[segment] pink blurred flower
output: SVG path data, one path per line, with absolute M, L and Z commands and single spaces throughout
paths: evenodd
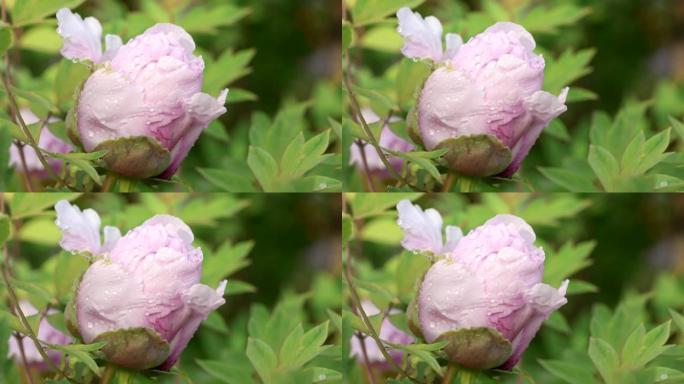
M 452 249 L 442 251 L 443 259 L 433 264 L 424 277 L 418 296 L 418 317 L 421 330 L 427 342 L 433 342 L 441 335 L 449 331 L 467 328 L 489 327 L 497 330 L 501 335 L 512 343 L 512 354 L 500 368 L 510 369 L 517 363 L 544 321 L 554 311 L 567 302 L 565 295 L 568 284 L 566 279 L 558 290 L 542 282 L 544 267 L 544 253 L 542 249 L 534 246 L 535 234 L 532 228 L 521 218 L 511 215 L 498 215 L 458 240 Z M 421 226 L 426 220 L 434 223 L 431 230 L 441 231 L 441 217 L 436 211 L 420 214 L 420 208 L 414 207 L 419 211 L 411 216 L 400 214 L 400 218 L 413 228 Z M 422 243 L 437 245 L 439 238 Z M 421 238 L 407 230 L 406 237 Z M 405 206 L 409 201 L 404 201 L 399 204 Z M 407 247 L 410 251 L 416 247 Z
M 472 164 L 454 165 L 459 171 L 473 173 L 472 176 L 489 176 L 496 172 L 507 178 L 515 173 L 544 128 L 556 117 L 566 111 L 567 87 L 557 97 L 541 90 L 543 84 L 545 63 L 541 55 L 534 54 L 535 40 L 522 26 L 508 22 L 498 22 L 463 45 L 455 44 L 449 54 L 442 57 L 435 46 L 427 53 L 418 50 L 416 41 L 439 39 L 441 28 L 417 28 L 407 15 L 411 13 L 406 7 L 397 13 L 400 30 L 416 30 L 412 35 L 401 34 L 405 37 L 405 46 L 402 51 L 407 57 L 430 59 L 441 65 L 433 72 L 425 83 L 418 101 L 418 123 L 420 134 L 426 148 L 431 151 L 448 139 L 481 135 L 489 135 L 499 140 L 511 153 L 510 163 L 491 168 L 473 169 Z M 436 19 L 430 23 L 439 23 Z
M 157 24 L 123 45 L 115 36 L 107 36 L 108 50 L 102 55 L 100 42 L 101 28 L 94 18 L 86 18 L 85 22 L 65 8 L 58 12 L 59 32 L 64 39 L 63 55 L 67 58 L 92 61 L 100 64 L 84 84 L 78 103 L 78 130 L 82 144 L 87 151 L 96 151 L 101 144 L 122 138 L 149 137 L 171 153 L 167 164 L 152 164 L 149 172 L 156 173 L 142 177 L 157 176 L 158 169 L 163 169 L 160 176 L 169 179 L 176 171 L 203 130 L 214 120 L 226 112 L 225 104 L 227 90 L 222 91 L 217 99 L 201 91 L 203 79 L 204 62 L 201 57 L 194 56 L 195 45 L 191 36 L 180 27 L 172 24 Z M 139 177 L 140 169 L 127 169 L 126 159 L 118 159 L 115 171 L 126 175 Z M 145 155 L 127 149 L 121 151 L 127 156 L 134 152 L 141 157 Z
M 391 369 L 391 365 L 387 362 L 374 339 L 367 335 L 363 340 L 363 347 L 358 337 L 354 334 L 350 341 L 350 354 L 363 364 L 366 360 L 363 353 L 364 347 L 369 364 L 374 365 L 382 369 Z M 410 335 L 402 331 L 392 324 L 387 316 L 382 321 L 378 335 L 381 340 L 396 344 L 410 344 L 414 342 L 414 338 Z M 367 316 L 373 316 L 379 314 L 380 310 L 370 301 L 364 300 L 362 304 L 363 309 Z M 397 364 L 401 364 L 403 352 L 399 350 L 389 350 L 389 354 Z M 396 310 L 390 313 L 396 313 L 399 311 Z
M 49 177 L 49 173 L 45 170 L 34 149 L 28 145 L 24 145 L 23 149 L 24 157 L 26 164 L 26 169 L 24 169 L 21 159 L 19 148 L 13 144 L 10 148 L 10 164 L 21 172 L 26 171 L 42 178 Z M 55 153 L 68 153 L 74 150 L 73 146 L 57 137 L 45 125 L 40 132 L 38 140 L 38 146 L 47 151 Z M 27 109 L 22 109 L 20 113 L 23 120 L 27 125 L 38 123 L 40 120 L 34 113 Z M 63 160 L 52 158 L 48 158 L 48 163 L 57 173 L 63 165 Z M 58 121 L 56 118 L 51 118 L 48 122 L 48 124 Z
M 380 147 L 400 152 L 408 152 L 414 149 L 414 145 L 393 133 L 387 124 L 381 130 L 380 137 L 378 142 Z M 390 173 L 386 168 L 375 148 L 369 143 L 363 142 L 363 154 L 365 154 L 366 162 L 369 171 L 377 174 L 383 177 L 389 177 Z M 350 164 L 355 165 L 360 171 L 365 171 L 362 152 L 357 143 L 353 143 L 350 147 Z M 380 117 L 371 110 L 367 108 L 361 111 L 366 123 L 371 124 L 380 121 Z M 386 154 L 390 163 L 397 172 L 400 172 L 404 161 L 403 159 Z M 389 120 L 389 122 L 398 121 L 397 117 Z
M 95 211 L 88 209 L 82 212 L 76 207 L 62 201 L 56 205 L 58 226 L 63 229 L 62 247 L 70 251 L 90 252 L 96 254 L 95 261 L 84 274 L 79 285 L 75 300 L 78 328 L 84 341 L 91 342 L 105 332 L 141 327 L 151 329 L 170 345 L 170 354 L 158 368 L 168 370 L 173 366 L 201 323 L 210 313 L 226 302 L 223 297 L 226 284 L 225 279 L 216 290 L 200 283 L 203 256 L 201 249 L 192 246 L 194 237 L 190 228 L 178 218 L 166 215 L 156 215 L 118 239 L 118 230 L 105 231 L 105 246 L 99 246 L 99 233 L 100 219 Z
M 58 345 L 64 345 L 72 342 L 72 338 L 53 327 L 49 322 L 47 318 L 42 318 L 39 324 L 37 335 L 38 339 L 47 343 Z M 21 340 L 21 344 L 27 364 L 31 365 L 35 365 L 43 369 L 47 368 L 43 358 L 40 354 L 33 341 L 27 335 Z M 20 345 L 16 337 L 10 336 L 8 343 L 9 343 L 8 357 L 13 359 L 17 364 L 23 364 Z M 23 300 L 18 304 L 26 317 L 38 314 L 38 310 L 34 307 L 27 300 Z M 58 365 L 64 353 L 54 350 L 48 350 L 47 354 L 52 360 Z M 55 310 L 50 310 L 48 314 L 58 313 Z

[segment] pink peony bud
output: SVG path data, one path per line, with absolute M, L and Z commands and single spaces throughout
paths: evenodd
M 420 54 L 419 58 L 429 58 L 438 63 L 445 63 L 433 72 L 424 85 L 417 106 L 418 126 L 422 140 L 429 151 L 439 147 L 450 147 L 450 152 L 445 156 L 451 168 L 466 175 L 482 177 L 498 174 L 508 177 L 515 173 L 544 128 L 555 118 L 566 110 L 565 102 L 568 90 L 564 89 L 558 97 L 542 91 L 544 63 L 542 56 L 534 54 L 535 40 L 522 26 L 508 22 L 498 22 L 453 51 L 446 58 L 436 59 L 434 54 Z M 405 13 L 407 9 L 397 12 L 400 30 L 408 29 Z M 414 39 L 403 34 L 407 45 L 412 46 Z M 408 57 L 416 58 L 416 54 L 408 54 L 404 48 L 403 53 Z M 441 34 L 441 29 L 434 28 L 432 32 Z
M 158 176 L 168 179 L 174 174 L 203 130 L 214 120 L 227 111 L 224 105 L 227 94 L 226 89 L 216 98 L 202 92 L 204 63 L 201 57 L 194 56 L 195 45 L 191 36 L 180 27 L 172 24 L 157 24 L 122 46 L 115 36 L 107 36 L 108 51 L 103 54 L 99 53 L 101 29 L 96 19 L 88 18 L 84 21 L 66 9 L 58 11 L 59 32 L 64 39 L 63 55 L 68 58 L 93 61 L 101 64 L 86 81 L 80 94 L 77 112 L 77 127 L 81 142 L 87 151 L 109 150 L 104 159 L 109 168 L 125 176 L 140 178 Z
M 567 279 L 558 290 L 542 283 L 544 267 L 544 253 L 542 249 L 534 246 L 535 232 L 524 220 L 512 215 L 498 215 L 458 240 L 453 249 L 444 253 L 445 258 L 433 264 L 424 277 L 418 295 L 418 318 L 422 332 L 427 342 L 458 336 L 459 341 L 469 341 L 496 340 L 502 354 L 485 356 L 485 361 L 472 360 L 473 354 L 472 346 L 454 345 L 447 347 L 451 359 L 465 366 L 481 369 L 499 367 L 510 370 L 518 361 L 545 319 L 555 310 L 566 303 Z M 419 227 L 423 221 L 432 220 L 427 213 L 412 216 L 411 227 Z M 459 334 L 458 330 L 473 330 L 473 334 Z M 434 226 L 435 230 L 441 230 L 441 219 Z M 481 349 L 491 353 L 492 346 Z M 408 220 L 408 216 L 401 216 L 403 220 Z
M 350 348 L 351 356 L 354 356 L 361 364 L 365 363 L 367 358 L 369 364 L 374 365 L 381 369 L 390 369 L 391 365 L 387 362 L 374 339 L 367 335 L 363 340 L 363 347 L 358 337 L 354 334 L 350 341 L 351 345 Z M 384 318 L 381 324 L 378 336 L 381 340 L 396 344 L 410 344 L 414 342 L 414 338 L 399 329 L 391 323 L 389 318 Z M 377 315 L 381 311 L 371 302 L 366 300 L 361 303 L 366 315 L 371 316 Z M 399 350 L 389 350 L 389 354 L 397 364 L 401 364 L 403 352 Z M 399 311 L 395 310 L 391 313 L 396 313 Z M 363 352 L 365 346 L 366 356 Z
M 15 144 L 10 147 L 10 164 L 21 172 L 26 171 L 40 178 L 46 178 L 50 175 L 45 169 L 39 159 L 34 149 L 28 145 L 23 145 L 23 153 L 26 166 L 25 170 L 21 159 L 21 155 L 19 149 Z M 55 153 L 68 153 L 73 150 L 73 146 L 57 137 L 46 126 L 41 129 L 38 141 L 38 146 L 47 151 Z M 41 120 L 28 109 L 22 109 L 20 113 L 23 120 L 28 125 L 37 123 Z M 58 173 L 64 163 L 61 159 L 48 158 L 48 164 Z M 52 117 L 47 124 L 58 121 L 58 120 Z
M 203 256 L 201 249 L 191 246 L 194 239 L 191 229 L 178 218 L 166 215 L 157 215 L 130 231 L 124 237 L 108 236 L 113 240 L 99 248 L 99 218 L 93 210 L 86 210 L 82 213 L 75 207 L 67 208 L 69 203 L 62 201 L 57 204 L 58 222 L 63 230 L 62 246 L 67 250 L 95 252 L 95 262 L 84 272 L 75 297 L 75 313 L 78 330 L 84 342 L 109 341 L 103 351 L 110 361 L 131 369 L 157 368 L 167 370 L 173 366 L 203 320 L 214 310 L 226 302 L 223 298 L 226 282 L 222 282 L 216 290 L 200 283 Z
M 384 148 L 400 152 L 406 152 L 411 151 L 415 148 L 411 143 L 403 139 L 392 132 L 388 125 L 385 125 L 380 132 L 379 145 Z M 365 154 L 366 162 L 369 171 L 377 173 L 381 176 L 388 177 L 390 175 L 375 148 L 369 143 L 363 142 L 363 154 Z M 356 143 L 352 143 L 350 150 L 350 164 L 354 165 L 360 170 L 365 171 L 361 149 Z M 370 124 L 380 121 L 380 117 L 369 109 L 363 109 L 362 114 L 365 121 Z M 397 172 L 401 170 L 403 163 L 403 159 L 394 157 L 387 153 L 388 160 Z M 394 117 L 390 122 L 399 120 Z
M 38 339 L 49 344 L 62 345 L 68 344 L 72 342 L 72 338 L 53 327 L 46 318 L 42 318 L 39 324 L 37 335 Z M 28 336 L 24 336 L 21 341 L 25 358 L 27 364 L 31 365 L 35 365 L 41 369 L 47 369 L 47 366 L 32 340 Z M 9 342 L 8 357 L 13 359 L 19 364 L 23 364 L 23 360 L 19 343 L 16 337 L 10 336 Z M 23 300 L 18 304 L 26 317 L 38 314 L 38 310 L 27 301 Z M 48 350 L 47 355 L 52 359 L 55 364 L 59 364 L 64 353 L 54 350 Z M 50 310 L 48 314 L 58 313 L 55 310 Z

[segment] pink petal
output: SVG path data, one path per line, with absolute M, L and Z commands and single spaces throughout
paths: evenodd
M 187 290 L 183 292 L 181 296 L 184 306 L 174 320 L 181 327 L 170 341 L 171 352 L 168 358 L 158 369 L 166 370 L 170 369 L 176 362 L 201 323 L 211 313 L 226 302 L 223 297 L 227 281 L 223 280 L 215 290 L 203 284 L 195 284 Z
M 186 112 L 183 123 L 179 125 L 186 128 L 181 135 L 180 139 L 171 150 L 172 161 L 168 168 L 159 176 L 163 178 L 169 178 L 175 173 L 186 156 L 199 137 L 202 131 L 214 120 L 227 111 L 224 106 L 228 92 L 225 88 L 220 94 L 217 99 L 205 93 L 196 93 L 185 102 Z

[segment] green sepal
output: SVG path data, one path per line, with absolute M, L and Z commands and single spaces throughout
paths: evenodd
M 136 136 L 134 137 L 125 137 L 112 140 L 108 140 L 101 143 L 94 149 L 95 151 L 106 150 L 107 154 L 104 155 L 103 159 L 108 169 L 128 178 L 139 179 L 153 177 L 162 173 L 169 165 L 171 161 L 170 152 L 165 148 L 156 140 L 150 137 L 144 136 Z
M 475 328 L 465 328 L 449 331 L 440 335 L 435 341 L 447 340 L 449 342 L 444 348 L 448 360 L 470 369 L 479 370 L 484 370 L 494 368 L 503 364 L 512 355 L 512 344 L 499 332 L 495 329 L 487 327 L 477 327 Z
M 510 164 L 512 160 L 512 154 L 509 148 L 495 136 L 487 134 L 463 136 L 447 139 L 439 143 L 435 149 L 448 148 L 448 152 L 444 155 L 448 168 L 463 175 L 474 177 L 485 177 L 495 175 L 504 171 Z
M 151 369 L 160 365 L 168 358 L 170 351 L 169 343 L 162 339 L 160 335 L 152 329 L 143 327 L 129 328 L 106 332 L 99 335 L 92 342 L 108 342 L 102 349 L 106 360 L 126 369 L 137 370 Z

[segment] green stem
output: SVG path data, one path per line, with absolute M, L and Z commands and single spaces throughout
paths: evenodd
M 477 371 L 473 371 L 466 369 L 459 369 L 460 384 L 471 384 L 475 382 L 476 381 L 474 381 L 478 373 Z
M 414 383 L 420 384 L 420 382 L 411 376 L 401 367 L 395 363 L 394 359 L 390 356 L 378 334 L 374 328 L 367 315 L 363 309 L 361 304 L 361 300 L 359 296 L 352 278 L 351 272 L 349 251 L 347 247 L 345 251 L 347 254 L 345 260 L 344 259 L 343 274 L 345 279 L 349 287 L 353 304 L 362 321 L 368 330 L 370 338 L 373 338 L 384 357 L 388 363 L 393 366 L 393 368 L 400 372 Z
M 456 374 L 456 366 L 452 364 L 449 364 L 447 370 L 443 379 L 442 384 L 451 384 Z
M 54 180 L 59 180 L 59 177 L 54 170 L 48 163 L 43 154 L 42 151 L 37 144 L 21 115 L 18 104 L 9 84 L 7 78 L 3 76 L 2 79 L 3 84 L 15 116 L 15 120 L 19 125 L 22 131 L 28 140 L 28 144 L 33 148 L 36 153 L 39 160 L 45 169 Z
M 377 140 L 373 134 L 361 112 L 360 105 L 352 88 L 349 77 L 350 68 L 348 67 L 343 76 L 343 81 L 348 93 L 353 113 L 368 138 L 370 143 L 375 149 L 383 164 L 393 177 L 401 181 L 412 189 L 420 192 L 420 189 L 412 185 L 409 181 L 404 179 L 400 174 L 398 174 L 387 158 L 384 151 L 381 148 Z
M 101 192 L 109 192 L 116 181 L 116 177 L 110 172 L 105 176 L 105 179 L 102 186 Z
M 114 365 L 110 363 L 111 364 L 107 364 L 104 371 L 101 379 L 100 384 L 109 384 L 113 378 L 116 372 Z

